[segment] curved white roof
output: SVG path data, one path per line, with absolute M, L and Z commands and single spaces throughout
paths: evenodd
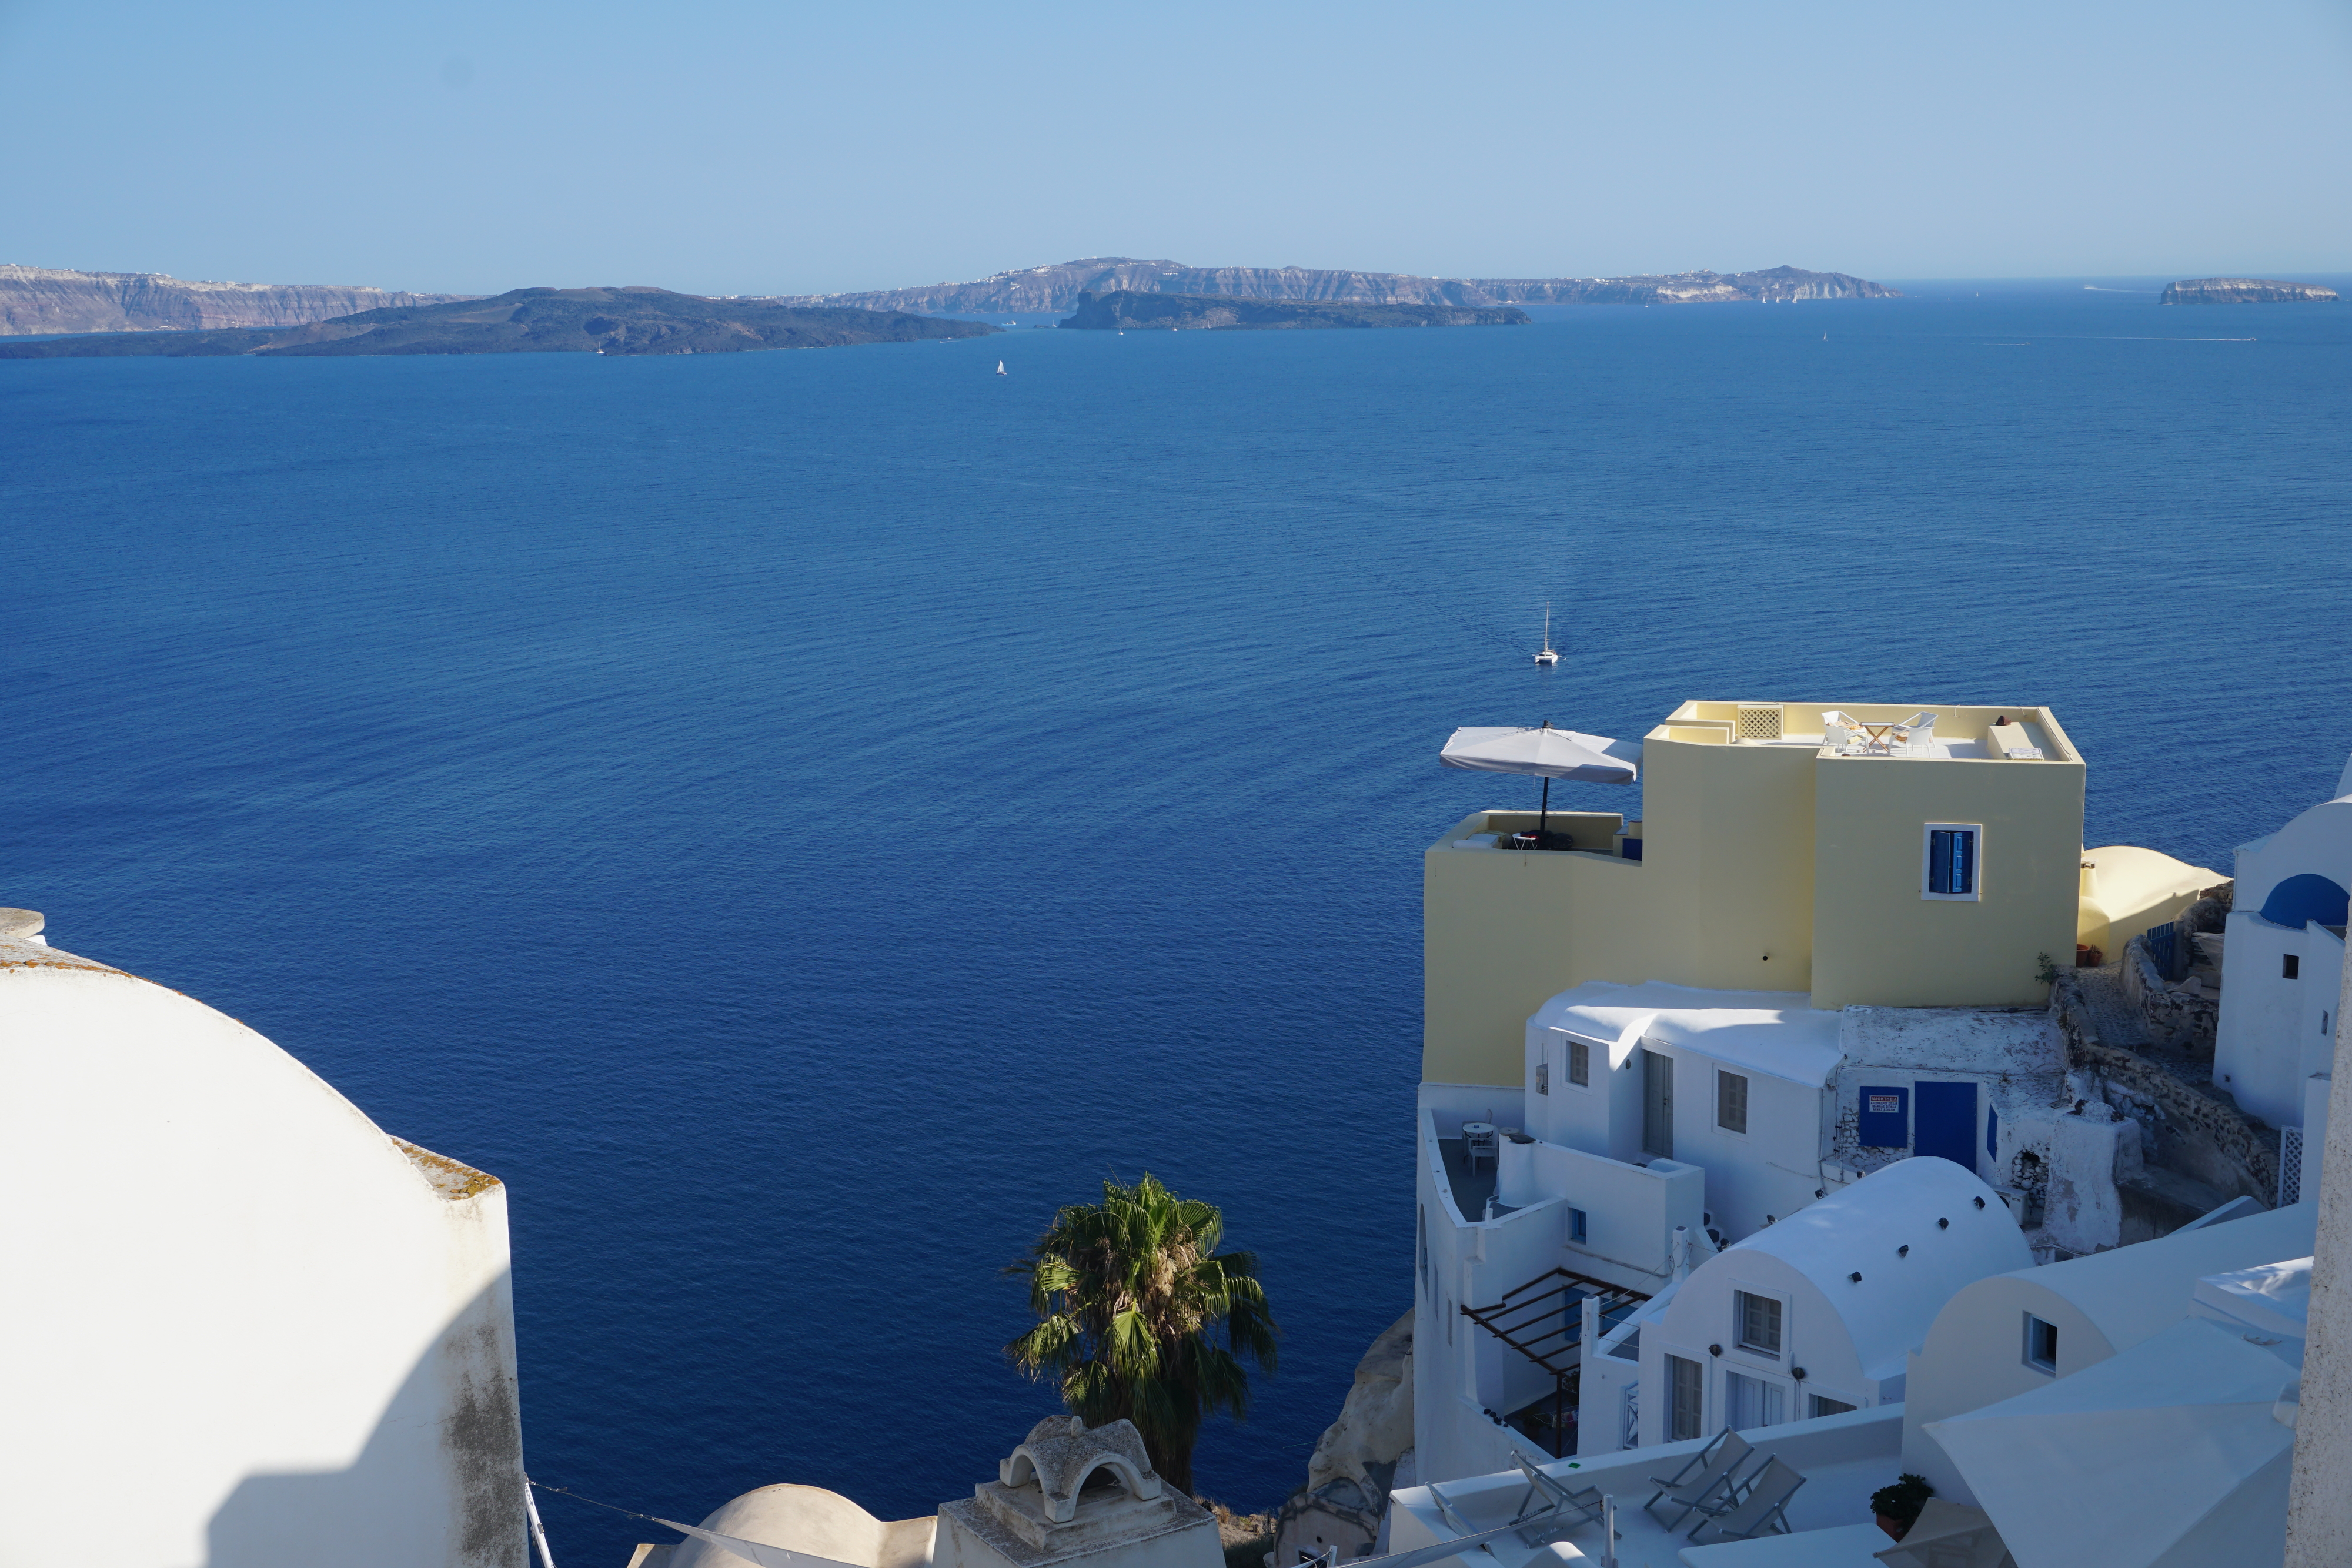
M 1904 1374 L 1907 1352 L 1922 1343 L 1938 1312 L 1961 1290 L 1979 1280 L 2031 1266 L 2031 1251 L 2008 1208 L 1987 1185 L 1959 1165 L 1935 1155 L 1903 1159 L 1726 1248 L 1723 1259 L 1749 1251 L 1775 1258 L 1812 1282 L 1840 1313 L 1867 1376 L 1885 1379 Z
M 1815 1087 L 1828 1084 L 1841 1059 L 1838 1012 L 1812 1009 L 1809 993 L 1717 990 L 1654 982 L 1629 985 L 1595 980 L 1553 997 L 1536 1012 L 1533 1021 L 1612 1045 L 1631 1037 L 1657 1039 L 1742 1069 Z
M 924 1568 L 931 1554 L 936 1515 L 893 1522 L 877 1520 L 851 1500 L 831 1490 L 805 1485 L 780 1484 L 762 1487 L 731 1500 L 701 1521 L 700 1529 L 863 1568 Z M 670 1568 L 757 1568 L 737 1553 L 698 1539 L 689 1539 L 676 1549 Z
M 2022 1271 L 2029 1283 L 2048 1289 L 2082 1312 L 2118 1352 L 2150 1337 L 2179 1320 L 2187 1312 L 2201 1278 L 2312 1254 L 2316 1228 L 2316 1198 L 2285 1207 Z

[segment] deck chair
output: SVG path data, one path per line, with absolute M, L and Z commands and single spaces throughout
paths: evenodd
M 1751 1445 L 1727 1427 L 1717 1438 L 1695 1454 L 1674 1478 L 1647 1478 L 1659 1490 L 1643 1506 L 1657 1520 L 1655 1509 L 1661 1500 L 1679 1511 L 1672 1522 L 1660 1521 L 1668 1531 L 1675 1529 L 1689 1513 L 1705 1506 L 1711 1515 L 1719 1500 L 1718 1494 L 1727 1494 L 1732 1476 L 1754 1450 Z
M 1580 1490 L 1570 1487 L 1563 1479 L 1546 1474 L 1522 1457 L 1515 1458 L 1518 1468 L 1528 1479 L 1528 1490 L 1511 1524 L 1529 1526 L 1519 1534 L 1523 1542 L 1531 1547 L 1544 1544 L 1546 1538 L 1601 1518 L 1603 1511 L 1602 1498 L 1598 1485 Z
M 1932 747 L 1935 742 L 1935 728 L 1938 715 L 1932 712 L 1922 711 L 1910 716 L 1898 727 L 1898 732 L 1906 744 L 1922 747 Z
M 1710 1541 L 1750 1540 L 1769 1533 L 1789 1533 L 1784 1511 L 1790 1498 L 1804 1483 L 1805 1478 L 1777 1458 L 1771 1458 L 1747 1481 L 1744 1497 L 1732 1509 L 1703 1521 L 1690 1531 L 1689 1539 L 1697 1542 L 1700 1533 L 1712 1528 L 1717 1533 Z
M 1842 749 L 1857 740 L 1855 721 L 1841 710 L 1826 710 L 1822 713 L 1823 742 L 1826 747 Z

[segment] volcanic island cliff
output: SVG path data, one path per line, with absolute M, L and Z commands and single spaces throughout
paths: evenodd
M 1521 304 L 1664 304 L 1888 298 L 1898 291 L 1853 275 L 1816 272 L 1786 266 L 1727 275 L 1707 271 L 1604 278 L 1457 278 L 1301 267 L 1197 267 L 1171 261 L 1097 257 L 1000 274 L 978 281 L 827 296 L 778 297 L 781 304 L 847 306 L 942 314 L 1065 312 L 1076 308 L 1081 292 L 1103 297 L 1116 292 L 1370 303 L 1493 307 Z
M 2165 289 L 2159 302 L 2167 305 L 2301 302 L 2334 302 L 2340 298 L 2334 289 L 2322 286 L 2284 281 L 2232 277 L 2210 278 L 2175 281 Z
M 93 272 L 0 265 L 0 335 L 286 328 L 378 308 L 447 302 L 470 297 L 389 291 L 369 287 L 331 285 L 268 285 L 179 279 L 163 274 Z
M 1528 324 L 1531 318 L 1516 308 L 1475 308 L 1418 304 L 1378 304 L 1184 295 L 1120 290 L 1105 294 L 1079 293 L 1076 313 L 1059 326 L 1085 329 L 1141 329 L 1234 330 L 1439 327 Z
M 491 298 L 373 309 L 278 330 L 148 331 L 77 338 L 31 338 L 0 344 L 0 359 L 140 356 L 194 357 L 254 355 L 266 357 L 542 352 L 596 352 L 624 355 L 719 352 L 971 338 L 995 331 L 985 324 L 847 308 L 799 308 L 761 300 L 708 298 L 645 287 L 518 289 Z

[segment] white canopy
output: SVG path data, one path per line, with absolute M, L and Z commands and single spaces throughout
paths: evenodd
M 2210 1321 L 2186 1320 L 2121 1354 L 2024 1395 L 1924 1427 L 1950 1457 L 2021 1568 L 2176 1568 L 2277 1560 L 2282 1552 L 2294 1432 L 2273 1416 L 2273 1406 L 2295 1369 L 2238 1333 Z
M 1538 727 L 1465 727 L 1455 730 L 1441 752 L 1441 763 L 1448 767 L 1594 782 L 1627 784 L 1636 779 L 1643 745 L 1551 727 L 1547 724 Z

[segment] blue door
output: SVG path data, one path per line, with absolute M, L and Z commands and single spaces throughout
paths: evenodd
M 1975 1154 L 1977 1125 L 1977 1086 L 1974 1082 L 1950 1083 L 1919 1082 L 1915 1084 L 1914 1155 L 1920 1156 L 1935 1155 L 1948 1158 L 1973 1172 L 1978 1167 Z

